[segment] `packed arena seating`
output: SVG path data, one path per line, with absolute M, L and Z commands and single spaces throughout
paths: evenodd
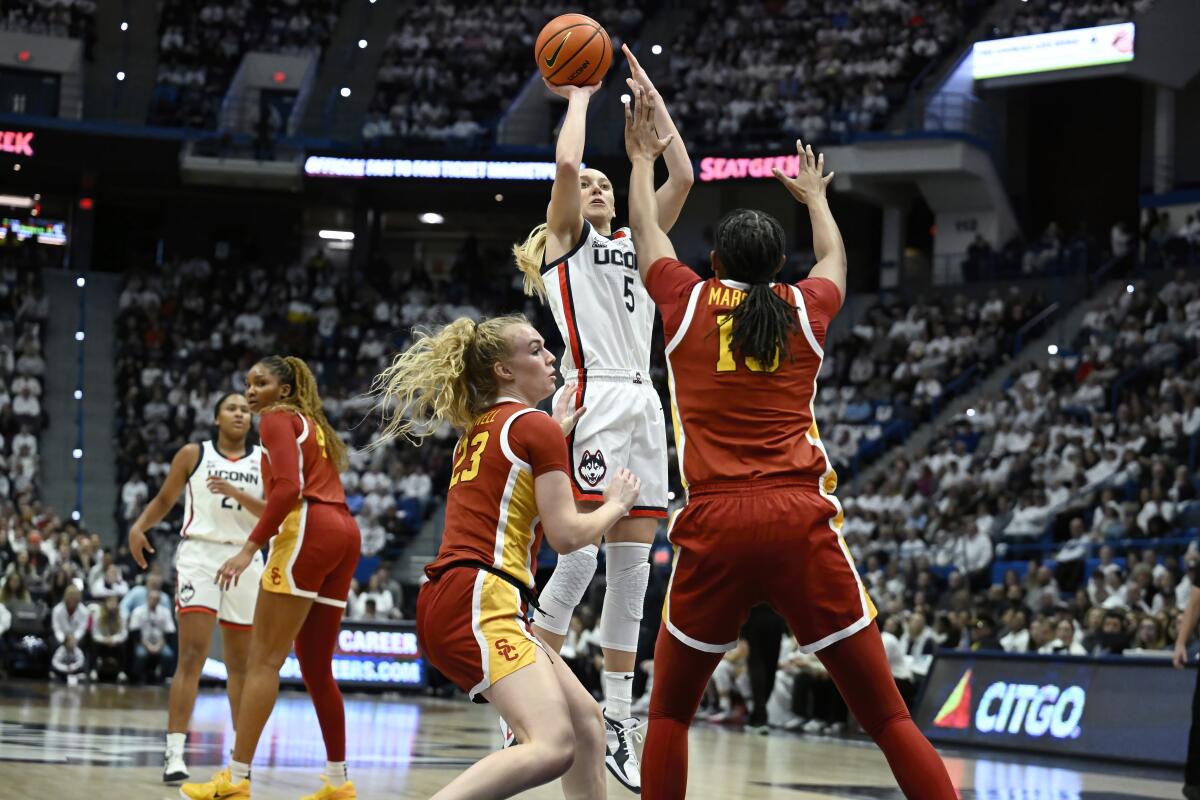
M 85 57 L 90 60 L 95 39 L 95 24 L 96 0 L 0 0 L 0 30 L 17 31 L 63 38 L 81 39 L 84 45 Z
M 1135 13 L 1140 13 L 1152 6 L 1153 0 L 1089 0 L 1085 2 L 1064 2 L 1060 0 L 1027 0 L 1020 4 L 1013 4 L 1013 15 L 994 27 L 991 34 L 993 38 L 1027 35 L 1119 23 L 1129 21 Z
M 252 51 L 288 53 L 313 51 L 320 56 L 338 22 L 340 3 L 336 0 L 269 0 L 265 2 L 246 0 L 212 0 L 197 4 L 189 0 L 167 0 L 163 3 L 159 23 L 159 70 L 148 119 L 151 124 L 208 129 L 215 129 L 222 100 L 244 55 Z
M 23 503 L 37 497 L 39 489 L 39 438 L 48 421 L 42 405 L 45 370 L 44 341 L 48 306 L 43 287 L 41 271 L 57 253 L 47 253 L 48 248 L 19 244 L 12 236 L 0 246 L 0 509 L 12 502 Z
M 419 4 L 402 14 L 388 40 L 363 136 L 368 144 L 385 145 L 435 143 L 469 147 L 491 140 L 500 117 L 535 71 L 529 57 L 540 28 L 558 12 L 536 0 L 522 0 L 502 6 L 459 1 Z M 616 2 L 605 0 L 582 9 L 607 27 L 616 50 L 636 35 L 644 19 L 645 2 Z
M 767 141 L 790 141 L 798 137 L 811 142 L 837 141 L 852 132 L 878 129 L 906 95 L 909 83 L 923 67 L 949 52 L 987 4 L 954 0 L 877 0 L 825 3 L 827 14 L 815 13 L 806 2 L 733 2 L 729 0 L 708 0 L 695 15 L 695 26 L 679 34 L 669 48 L 670 77 L 658 83 L 691 149 L 738 146 Z
M 1013 354 L 1019 330 L 1047 305 L 1036 295 L 1032 296 L 1013 286 L 1007 292 L 993 291 L 984 302 L 968 301 L 962 294 L 924 303 L 881 302 L 870 309 L 861 323 L 832 341 L 828 347 L 815 408 L 827 450 L 839 468 L 849 467 L 852 473 L 892 444 L 903 440 L 913 427 L 931 419 L 945 402 L 972 385 Z

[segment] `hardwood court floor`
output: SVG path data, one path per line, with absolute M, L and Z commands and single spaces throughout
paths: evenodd
M 178 791 L 160 783 L 166 696 L 164 689 L 54 686 L 45 683 L 11 681 L 0 685 L 0 798 L 51 798 L 58 800 L 129 798 L 176 800 Z M 902 800 L 879 751 L 867 742 L 783 734 L 758 738 L 733 730 L 698 724 L 691 733 L 690 798 Z M 499 744 L 493 711 L 466 703 L 411 696 L 347 696 L 349 770 L 362 798 L 427 798 L 462 769 Z M 1036 759 L 981 753 L 952 752 L 944 754 L 953 779 L 966 800 L 1126 800 L 1179 797 L 1179 783 L 1171 773 L 1121 769 L 1086 761 Z M 255 763 L 255 800 L 296 800 L 317 788 L 325 753 L 307 695 L 283 692 L 261 743 Z M 223 693 L 203 689 L 197 705 L 186 756 L 194 778 L 206 778 L 232 748 L 233 734 Z M 523 795 L 532 798 L 562 798 L 556 783 Z M 609 797 L 634 798 L 610 778 Z

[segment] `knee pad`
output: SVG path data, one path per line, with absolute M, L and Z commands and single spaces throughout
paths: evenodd
M 559 557 L 554 573 L 538 598 L 542 611 L 535 611 L 534 624 L 546 631 L 559 635 L 566 635 L 575 608 L 583 597 L 597 569 L 598 549 L 595 545 L 589 545 L 576 551 Z
M 627 652 L 636 652 L 637 648 L 650 569 L 648 559 L 651 547 L 648 543 L 623 542 L 606 544 L 606 569 L 607 587 L 599 627 L 601 647 Z

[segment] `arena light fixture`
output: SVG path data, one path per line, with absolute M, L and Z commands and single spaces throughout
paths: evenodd
M 966 415 L 969 417 L 974 417 L 976 413 L 975 409 L 973 408 L 968 408 L 966 411 Z
M 318 233 L 319 238 L 324 239 L 338 241 L 353 241 L 356 235 L 351 231 L 328 229 L 321 229 Z
M 128 30 L 129 26 L 128 22 L 124 21 L 122 21 L 120 25 L 120 30 L 124 32 Z
M 77 521 L 81 520 L 81 513 L 77 510 L 73 510 L 71 516 L 72 520 Z
M 631 102 L 631 97 L 629 93 L 624 93 L 620 96 L 620 100 L 622 104 L 627 105 Z
M 21 170 L 22 166 L 20 163 L 15 163 L 13 166 L 13 171 L 18 172 Z
M 1128 294 L 1132 294 L 1135 292 L 1135 288 L 1133 284 L 1128 284 L 1126 287 L 1126 291 Z
M 660 55 L 663 50 L 662 46 L 658 44 L 652 45 L 651 51 L 653 55 Z
M 365 39 L 360 39 L 358 42 L 358 47 L 361 49 L 366 49 L 368 45 L 368 41 Z
M 496 194 L 495 197 L 495 201 L 498 202 L 503 202 L 504 198 L 503 194 Z
M 340 90 L 340 94 L 342 98 L 347 98 L 351 96 L 351 89 L 348 87 L 342 87 Z
M 124 81 L 127 74 L 123 71 L 118 71 L 116 74 L 116 79 L 119 81 Z
M 12 195 L 4 194 L 0 196 L 0 206 L 4 206 L 12 208 L 32 208 L 34 204 L 34 199 L 28 196 Z
M 423 223 L 433 225 L 444 223 L 445 219 L 443 215 L 435 212 L 426 212 L 419 215 L 419 220 Z
M 72 452 L 72 457 L 78 460 L 82 458 L 83 454 L 83 450 L 80 448 L 75 448 Z
M 77 287 L 82 288 L 86 285 L 86 279 L 83 277 L 78 277 L 76 283 Z
M 84 331 L 80 330 L 75 332 L 75 337 L 76 341 L 82 341 L 85 339 L 85 335 Z
M 74 392 L 74 399 L 78 401 L 83 399 L 83 391 L 77 388 Z
M 1057 344 L 1051 344 L 1047 346 L 1047 351 L 1049 355 L 1053 356 L 1057 355 L 1059 350 Z

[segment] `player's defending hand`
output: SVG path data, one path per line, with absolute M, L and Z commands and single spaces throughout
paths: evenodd
M 615 502 L 621 505 L 627 514 L 633 507 L 640 493 L 641 485 L 641 480 L 626 468 L 620 468 L 614 475 L 604 493 L 605 502 Z
M 551 83 L 543 77 L 543 82 L 549 91 L 558 96 L 570 101 L 573 96 L 579 96 L 585 99 L 589 99 L 601 87 L 601 83 L 581 87 L 572 85 L 565 85 L 559 86 Z
M 631 161 L 644 160 L 652 162 L 658 158 L 674 139 L 674 134 L 669 135 L 666 139 L 659 139 L 654 126 L 654 116 L 656 104 L 640 83 L 631 78 L 626 80 L 633 94 L 631 102 L 625 104 L 625 140 L 627 153 Z
M 772 172 L 788 190 L 796 200 L 806 205 L 818 198 L 825 196 L 827 188 L 835 173 L 824 174 L 824 160 L 823 153 L 814 156 L 811 145 L 806 146 L 798 139 L 796 143 L 799 160 L 798 174 L 794 178 L 788 176 L 776 167 Z
M 657 103 L 659 99 L 659 95 L 654 85 L 646 72 L 635 57 L 627 44 L 622 44 L 622 51 L 626 57 L 630 67 L 632 79 L 641 85 L 651 100 Z
M 131 556 L 138 565 L 143 570 L 147 568 L 147 562 L 146 553 L 152 554 L 156 552 L 146 536 L 145 532 L 135 527 L 130 530 L 128 536 L 128 543 Z
M 572 400 L 575 395 L 573 392 L 563 390 L 554 406 L 552 417 L 562 428 L 564 437 L 569 436 L 574 429 L 578 421 L 587 410 L 586 405 L 580 407 L 573 412 L 569 411 Z

